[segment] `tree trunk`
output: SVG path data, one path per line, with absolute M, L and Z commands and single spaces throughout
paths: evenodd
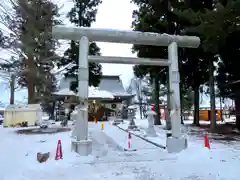
M 26 62 L 27 67 L 26 69 L 27 71 L 26 76 L 27 82 L 28 98 L 28 104 L 34 104 L 35 102 L 35 84 L 34 79 L 35 81 L 34 77 L 37 75 L 34 73 L 37 73 L 35 65 L 32 58 L 30 56 Z
M 183 95 L 182 90 L 182 86 L 180 82 L 180 99 L 181 113 L 181 124 L 184 124 L 184 120 L 183 113 L 184 115 L 183 110 L 183 98 L 182 93 Z
M 223 120 L 223 112 L 222 101 L 222 97 L 220 95 L 220 116 L 222 122 Z
M 142 116 L 143 112 L 142 103 L 142 99 L 139 98 L 139 105 L 140 119 L 144 118 Z
M 214 130 L 216 127 L 216 113 L 215 100 L 215 96 L 214 79 L 214 71 L 213 60 L 211 59 L 209 59 L 209 81 L 210 95 L 210 99 L 211 113 L 210 118 L 211 116 L 210 122 L 211 122 L 210 126 L 211 130 Z
M 159 93 L 160 89 L 159 85 L 159 81 L 158 77 L 155 76 L 154 79 L 154 95 L 155 109 L 154 109 L 156 113 L 155 120 L 155 125 L 161 125 L 160 117 L 159 102 L 160 102 L 159 99 Z
M 235 102 L 235 108 L 236 122 L 236 127 L 239 131 L 240 129 L 240 96 L 238 95 L 236 95 Z
M 194 117 L 193 124 L 198 126 L 200 125 L 199 120 L 199 87 L 196 86 L 194 89 Z
M 28 93 L 28 104 L 34 104 L 35 102 L 35 87 L 33 83 L 31 82 L 30 81 L 27 85 Z
M 10 81 L 10 104 L 14 104 L 15 98 L 15 75 L 13 74 L 11 74 Z
M 235 104 L 235 109 L 236 123 L 236 127 L 239 131 L 240 129 L 240 89 L 238 88 L 234 88 L 234 92 L 235 96 L 234 100 Z M 233 108 L 233 105 L 232 106 Z
M 49 119 L 51 120 L 55 120 L 55 111 L 56 101 L 54 100 L 51 104 L 51 111 L 49 115 Z

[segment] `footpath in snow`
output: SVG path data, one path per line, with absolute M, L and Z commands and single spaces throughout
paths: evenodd
M 33 179 L 40 180 L 59 179 L 57 180 L 76 179 L 80 177 L 85 180 L 100 179 L 135 179 L 139 175 L 136 164 L 146 162 L 151 163 L 157 159 L 164 158 L 159 154 L 164 153 L 150 144 L 136 138 L 133 138 L 133 142 L 136 144 L 137 152 L 124 152 L 123 149 L 126 143 L 127 145 L 127 133 L 126 133 L 107 123 L 105 123 L 105 130 L 101 131 L 100 124 L 89 123 L 89 135 L 93 142 L 93 155 L 86 157 L 82 157 L 71 151 L 70 132 L 51 134 L 28 135 L 22 134 L 15 134 L 16 128 L 0 128 L 0 156 L 1 162 L 0 169 L 0 180 L 27 180 L 31 180 Z M 46 163 L 38 164 L 36 157 L 37 152 L 50 152 L 50 158 Z M 61 140 L 63 149 L 63 160 L 56 161 L 54 160 L 57 143 L 59 139 Z M 127 167 L 130 162 L 131 167 Z
M 122 149 L 127 148 L 128 137 L 128 133 L 125 132 L 121 130 L 117 127 L 112 125 L 110 122 L 105 122 L 107 123 L 104 123 L 105 128 L 104 129 L 104 133 L 110 137 L 116 142 L 117 142 Z M 144 149 L 156 149 L 156 147 L 155 146 L 140 139 L 134 136 L 132 136 L 132 148 L 135 149 L 139 150 Z M 99 126 L 99 130 L 100 128 L 100 123 L 94 125 Z
M 203 143 L 199 141 L 190 141 L 188 149 L 178 154 L 168 154 L 166 151 L 136 137 L 132 136 L 133 147 L 138 150 L 133 152 L 126 152 L 121 150 L 127 146 L 127 133 L 112 125 L 108 122 L 104 123 L 105 127 L 102 131 L 100 122 L 97 124 L 89 123 L 89 135 L 93 142 L 93 155 L 86 157 L 82 157 L 71 151 L 70 132 L 66 132 L 53 134 L 27 135 L 21 135 L 14 132 L 17 129 L 9 128 L 10 129 L 0 128 L 0 180 L 49 180 L 53 179 L 62 180 L 70 180 L 74 179 L 89 180 L 182 180 L 237 180 L 240 162 L 239 144 L 232 144 L 228 146 L 221 144 L 212 144 L 212 149 L 210 150 L 203 148 Z M 62 140 L 63 152 L 63 160 L 55 161 L 54 158 L 58 139 Z M 37 152 L 50 152 L 50 159 L 45 163 L 41 164 L 37 162 L 36 157 Z
M 136 119 L 135 122 L 139 130 L 140 131 L 131 131 L 132 134 L 137 135 L 152 142 L 161 146 L 164 147 L 166 146 L 166 131 L 161 128 L 154 126 L 155 132 L 156 130 L 157 137 L 151 137 L 147 136 L 146 130 L 148 126 L 148 121 L 145 119 Z M 124 121 L 124 123 L 118 125 L 119 128 L 126 130 L 128 129 L 128 125 L 129 123 L 128 121 Z

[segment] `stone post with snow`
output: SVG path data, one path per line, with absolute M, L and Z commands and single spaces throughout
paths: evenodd
M 78 115 L 78 119 L 76 122 L 76 139 L 72 139 L 72 149 L 76 152 L 83 156 L 86 156 L 92 153 L 92 142 L 88 137 L 88 87 L 89 89 L 88 83 L 89 79 L 88 62 L 89 42 L 88 38 L 86 36 L 82 36 L 80 39 L 79 46 L 79 54 L 78 75 L 78 94 L 79 98 Z
M 130 119 L 129 120 L 128 130 L 137 130 L 137 127 L 134 120 L 135 119 L 136 111 L 137 108 L 134 106 L 129 106 L 128 109 L 128 115 Z
M 78 119 L 78 110 L 76 106 L 74 110 L 71 114 L 71 120 L 73 121 L 73 125 L 74 125 L 72 129 L 72 137 L 75 138 L 76 138 L 76 126 L 75 125 Z
M 146 113 L 148 122 L 148 127 L 146 131 L 147 135 L 148 136 L 152 137 L 156 137 L 157 136 L 156 132 L 154 128 L 154 117 L 156 114 L 155 112 L 149 109 Z

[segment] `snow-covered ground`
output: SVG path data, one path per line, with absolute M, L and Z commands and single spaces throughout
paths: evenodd
M 122 150 L 127 147 L 127 138 L 128 134 L 117 127 L 110 124 L 110 122 L 105 122 L 103 132 L 101 129 L 101 123 L 95 124 L 89 122 L 89 135 L 93 142 L 93 155 L 86 157 L 82 157 L 71 151 L 70 142 L 70 132 L 59 133 L 50 135 L 20 135 L 15 133 L 13 128 L 0 128 L 0 180 L 30 180 L 34 179 L 39 180 L 71 180 L 75 179 L 88 180 L 143 180 L 237 180 L 238 171 L 240 163 L 240 144 L 237 142 L 232 142 L 227 145 L 215 142 L 211 143 L 211 150 L 203 148 L 203 139 L 198 139 L 190 138 L 188 149 L 178 154 L 168 154 L 166 151 L 136 137 L 132 136 L 133 147 L 138 151 L 128 152 Z M 62 140 L 63 152 L 63 160 L 55 161 L 54 158 L 58 139 Z M 50 159 L 45 163 L 38 163 L 36 159 L 37 152 L 51 152 Z

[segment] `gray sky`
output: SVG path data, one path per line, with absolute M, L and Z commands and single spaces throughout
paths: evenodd
M 135 5 L 130 3 L 130 0 L 102 0 L 102 4 L 98 8 L 98 12 L 96 18 L 96 22 L 91 27 L 98 28 L 116 29 L 127 30 L 131 30 L 132 17 L 132 13 L 134 9 L 138 9 Z M 109 43 L 105 43 L 97 42 L 98 46 L 101 48 L 101 52 L 103 56 L 117 56 L 132 57 L 136 56 L 131 52 L 132 45 L 125 44 Z M 125 87 L 129 82 L 133 76 L 132 65 L 110 64 L 102 64 L 103 68 L 103 74 L 108 75 L 120 75 Z M 64 24 L 69 24 L 68 19 L 65 19 L 66 14 L 72 6 L 72 0 L 60 0 L 62 5 L 63 3 L 64 5 L 61 10 L 61 14 L 64 19 Z M 67 47 L 65 42 L 63 47 L 61 49 L 61 53 Z M 53 0 L 56 1 L 60 2 L 58 0 Z
M 130 0 L 103 0 L 103 2 L 99 7 L 98 13 L 97 16 L 97 20 L 93 27 L 102 28 L 118 29 L 125 30 L 130 30 L 131 28 L 132 18 L 132 14 L 133 10 L 137 8 L 135 5 L 130 3 Z M 121 44 L 109 43 L 98 43 L 101 49 L 102 55 L 131 57 L 135 56 L 131 53 L 131 49 L 132 45 Z M 132 65 L 125 65 L 107 64 L 103 64 L 103 73 L 106 74 L 121 74 L 121 77 L 124 85 L 128 84 L 128 82 L 133 75 L 132 69 Z

